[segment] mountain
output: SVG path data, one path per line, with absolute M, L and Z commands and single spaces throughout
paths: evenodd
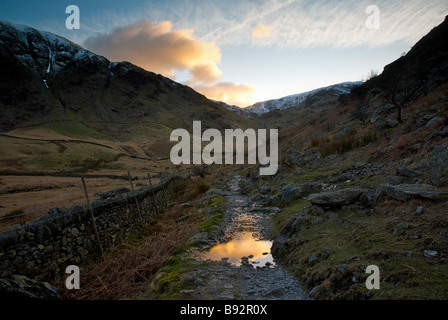
M 222 107 L 223 107 L 241 116 L 248 118 L 249 118 L 256 115 L 255 114 L 251 112 L 246 110 L 248 108 L 242 108 L 235 105 L 230 105 L 224 102 L 215 100 L 211 100 L 214 102 Z
M 336 146 L 346 136 L 355 141 L 368 140 L 367 135 L 390 135 L 390 128 L 396 131 L 403 130 L 406 134 L 412 132 L 416 136 L 419 129 L 431 128 L 431 123 L 426 127 L 427 122 L 432 119 L 435 124 L 439 118 L 441 124 L 448 121 L 446 101 L 448 82 L 448 44 L 445 40 L 448 36 L 448 15 L 442 23 L 434 28 L 414 45 L 409 52 L 384 67 L 383 71 L 377 76 L 353 88 L 349 94 L 340 97 L 327 103 L 321 99 L 305 113 L 289 109 L 263 114 L 260 118 L 267 122 L 277 121 L 288 129 L 283 132 L 283 136 L 289 147 L 304 147 L 314 140 L 314 146 L 319 145 L 323 154 L 336 150 L 329 147 Z M 431 148 L 431 138 L 437 137 L 437 131 L 433 136 L 429 136 L 422 142 L 427 150 Z M 410 141 L 417 141 L 414 136 Z M 427 135 L 423 131 L 420 135 Z
M 324 92 L 332 96 L 338 96 L 350 93 L 350 92 L 354 87 L 358 86 L 363 82 L 344 82 L 338 84 L 316 89 L 306 92 L 283 97 L 279 99 L 275 99 L 259 102 L 244 109 L 246 113 L 247 112 L 253 113 L 259 115 L 270 112 L 274 110 L 284 110 L 290 108 L 300 108 L 302 103 L 307 99 L 313 99 L 315 96 Z
M 275 241 L 271 252 L 277 260 L 291 266 L 291 270 L 314 299 L 447 299 L 446 263 L 443 272 L 433 266 L 442 266 L 448 255 L 447 213 L 448 185 L 448 44 L 448 18 L 417 42 L 407 54 L 385 66 L 381 74 L 354 88 L 350 94 L 331 99 L 323 96 L 302 110 L 291 108 L 273 111 L 260 115 L 258 119 L 270 125 L 275 122 L 285 128 L 279 133 L 280 168 L 275 178 L 266 184 L 257 177 L 257 170 L 243 172 L 251 180 L 241 187 L 249 195 L 266 190 L 274 190 L 265 194 L 263 200 L 275 198 L 281 189 L 282 202 L 271 201 L 281 208 L 272 218 Z M 365 290 L 366 266 L 371 264 L 378 265 L 382 273 L 380 290 Z
M 211 127 L 219 129 L 233 127 L 247 127 L 248 120 L 216 104 L 189 87 L 157 74 L 147 71 L 128 62 L 112 62 L 101 56 L 97 55 L 66 39 L 48 32 L 42 32 L 30 27 L 0 21 L 0 67 L 2 71 L 0 75 L 0 130 L 5 131 L 23 127 L 34 127 L 56 129 L 61 133 L 71 136 L 87 135 L 113 139 L 142 141 L 140 138 L 156 140 L 158 136 L 169 142 L 169 134 L 173 128 L 191 128 L 193 120 L 201 120 L 204 128 Z
M 370 94 L 379 93 L 383 95 L 391 94 L 391 88 L 402 92 L 407 87 L 415 87 L 413 94 L 414 96 L 426 94 L 441 84 L 447 82 L 448 74 L 448 44 L 445 40 L 448 36 L 448 16 L 446 16 L 444 22 L 434 28 L 414 45 L 409 52 L 391 63 L 385 66 L 383 71 L 380 75 L 369 80 L 355 90 L 355 96 L 365 98 Z

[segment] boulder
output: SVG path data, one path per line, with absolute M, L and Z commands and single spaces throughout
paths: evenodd
M 416 210 L 416 214 L 419 215 L 421 215 L 422 214 L 424 210 L 424 206 L 418 206 Z
M 399 223 L 399 224 L 395 226 L 393 230 L 393 234 L 401 233 L 403 231 L 409 228 L 409 224 L 407 223 Z
M 435 186 L 439 187 L 448 185 L 448 145 L 440 145 L 434 147 L 431 157 L 430 162 L 430 175 L 431 181 Z
M 376 200 L 380 199 L 384 197 L 390 197 L 396 200 L 401 201 L 407 201 L 412 198 L 419 198 L 429 200 L 441 200 L 445 199 L 448 195 L 448 193 L 444 192 L 438 192 L 434 186 L 423 184 L 401 184 L 399 185 L 381 185 L 377 188 L 375 198 L 376 196 Z
M 284 161 L 285 164 L 290 167 L 299 167 L 304 165 L 305 163 L 304 159 L 303 159 L 298 151 L 294 149 L 290 149 L 285 152 Z
M 434 250 L 424 250 L 423 253 L 424 257 L 429 257 L 427 258 L 436 257 L 438 256 L 438 252 Z
M 438 116 L 436 116 L 432 118 L 426 123 L 426 127 L 431 127 L 436 125 L 444 119 Z
M 392 176 L 387 176 L 383 182 L 384 184 L 395 185 L 401 184 L 405 181 L 404 180 L 402 177 L 398 176 L 394 176 L 390 175 Z
M 443 138 L 448 137 L 448 126 L 445 126 L 440 132 L 440 134 Z
M 301 229 L 302 225 L 306 223 L 309 217 L 307 214 L 306 210 L 304 210 L 295 214 L 287 220 L 287 221 L 277 237 L 274 241 L 271 249 L 271 253 L 275 255 L 288 239 L 292 236 L 299 233 Z
M 299 189 L 298 188 L 294 183 L 291 183 L 283 187 L 281 192 L 283 199 L 287 201 L 300 193 Z
M 312 194 L 307 198 L 312 204 L 320 206 L 338 206 L 347 205 L 352 203 L 360 197 L 364 192 L 368 192 L 370 190 L 356 187 L 354 188 L 349 188 L 328 192 L 323 192 Z
M 397 174 L 400 176 L 416 179 L 417 178 L 419 178 L 423 175 L 419 173 L 403 167 L 401 166 L 400 165 L 397 169 Z
M 310 182 L 308 183 L 304 183 L 302 186 L 302 193 L 305 194 L 317 193 L 321 191 L 322 191 L 324 185 L 322 183 L 314 182 Z
M 61 299 L 61 297 L 57 291 L 56 287 L 46 282 L 41 282 L 27 277 L 23 275 L 13 275 L 15 274 L 9 276 L 0 278 L 0 297 L 6 298 L 27 299 L 31 299 L 54 300 Z

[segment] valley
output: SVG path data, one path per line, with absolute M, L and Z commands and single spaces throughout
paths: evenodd
M 0 132 L 0 231 L 5 234 L 55 214 L 54 207 L 69 210 L 86 205 L 80 177 L 86 178 L 88 191 L 94 203 L 108 206 L 107 190 L 117 197 L 110 206 L 125 204 L 140 207 L 135 194 L 149 192 L 148 174 L 155 186 L 165 178 L 187 173 L 189 180 L 171 188 L 168 196 L 163 192 L 164 212 L 140 227 L 140 233 L 131 235 L 106 251 L 101 260 L 85 260 L 80 267 L 87 283 L 77 292 L 66 291 L 62 277 L 42 278 L 54 285 L 63 299 L 91 299 L 190 300 L 213 299 L 246 300 L 266 299 L 383 300 L 429 299 L 444 300 L 448 298 L 448 218 L 446 209 L 448 202 L 448 49 L 445 40 L 448 35 L 448 18 L 414 45 L 410 51 L 385 67 L 382 73 L 362 82 L 344 83 L 306 93 L 260 103 L 242 110 L 209 99 L 186 86 L 126 62 L 114 63 L 60 37 L 0 21 L 0 39 L 4 45 L 0 49 L 0 95 L 1 99 Z M 201 132 L 210 129 L 278 129 L 278 168 L 273 175 L 260 175 L 261 164 L 203 164 L 172 163 L 169 154 L 176 142 L 169 140 L 173 130 L 181 128 L 188 133 L 194 132 L 194 121 L 201 121 Z M 54 249 L 52 245 L 38 244 L 38 251 L 1 252 L 1 257 L 10 259 L 1 265 L 8 269 L 11 260 L 24 270 L 29 267 L 21 259 Z M 381 273 L 380 289 L 367 289 L 365 285 L 368 265 L 377 265 Z M 64 243 L 78 243 L 78 225 L 64 229 L 68 236 Z M 120 194 L 119 188 L 130 188 L 128 172 L 132 175 L 137 192 Z M 102 235 L 109 243 L 116 238 L 105 229 L 116 224 L 107 222 Z M 21 240 L 36 236 L 16 231 Z M 62 252 L 61 265 L 71 252 Z

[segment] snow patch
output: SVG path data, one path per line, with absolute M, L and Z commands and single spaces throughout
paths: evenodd
M 286 96 L 279 99 L 275 99 L 259 102 L 253 105 L 245 108 L 245 112 L 249 111 L 258 115 L 269 112 L 275 110 L 282 110 L 287 109 L 291 107 L 296 106 L 303 102 L 308 98 L 320 92 L 325 90 L 327 91 L 332 90 L 335 96 L 337 96 L 350 93 L 351 89 L 361 84 L 363 82 L 345 82 L 333 85 L 325 87 L 312 90 L 307 92 Z
M 49 53 L 49 60 L 48 67 L 46 72 L 48 73 L 46 74 L 50 73 L 52 60 L 52 52 L 50 48 L 51 47 L 48 47 Z

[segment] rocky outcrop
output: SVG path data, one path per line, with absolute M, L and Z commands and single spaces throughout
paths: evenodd
M 10 298 L 19 299 L 34 299 L 51 300 L 62 299 L 55 287 L 47 282 L 42 282 L 35 280 L 29 278 L 23 275 L 12 275 L 0 279 L 0 297 L 5 298 L 12 299 Z
M 301 229 L 302 225 L 306 223 L 309 217 L 305 209 L 289 218 L 281 231 L 273 243 L 271 250 L 272 255 L 277 255 L 280 249 L 291 236 L 298 233 Z
M 446 199 L 448 195 L 448 193 L 444 192 L 439 192 L 434 186 L 422 184 L 409 184 L 389 185 L 381 185 L 376 189 L 375 198 L 376 201 L 386 197 L 389 197 L 399 201 L 407 201 L 413 198 L 417 198 L 436 201 Z
M 291 183 L 283 187 L 281 192 L 283 199 L 287 201 L 296 196 L 300 193 L 299 189 L 298 188 L 294 183 Z
M 337 206 L 348 205 L 352 203 L 360 197 L 364 193 L 369 191 L 369 189 L 359 188 L 348 188 L 330 192 L 323 192 L 312 194 L 307 198 L 312 204 L 320 206 Z
M 283 163 L 288 167 L 294 168 L 297 167 L 302 167 L 308 165 L 312 165 L 320 161 L 322 156 L 321 157 L 321 153 L 318 149 L 312 148 L 300 153 L 297 149 L 290 149 L 285 152 L 283 158 Z
M 305 160 L 303 158 L 300 154 L 298 150 L 292 149 L 290 149 L 286 151 L 284 157 L 284 164 L 288 166 L 289 167 L 300 167 L 304 165 L 305 164 Z
M 317 193 L 323 190 L 324 185 L 323 183 L 315 182 L 310 182 L 308 183 L 304 183 L 302 186 L 302 192 L 304 195 L 307 194 Z

